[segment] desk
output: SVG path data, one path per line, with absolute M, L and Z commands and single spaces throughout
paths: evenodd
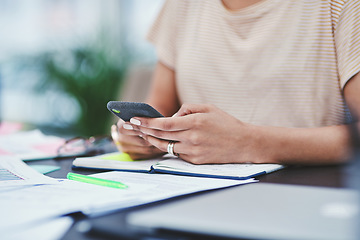
M 343 165 L 336 165 L 334 166 L 321 166 L 305 167 L 295 166 L 286 168 L 276 172 L 261 176 L 257 178 L 260 182 L 277 183 L 302 185 L 323 186 L 328 187 L 345 188 L 347 184 L 346 179 L 346 170 L 347 166 Z M 87 174 L 95 173 L 100 171 L 81 169 L 72 169 L 72 158 L 68 158 L 66 159 L 49 160 L 30 162 L 28 163 L 29 165 L 36 164 L 56 165 L 61 167 L 61 170 L 47 174 L 49 177 L 65 178 L 67 173 L 71 171 L 72 172 Z M 104 224 L 112 224 L 115 222 L 119 224 L 119 229 L 123 225 L 125 214 L 132 210 L 123 210 L 105 217 L 98 218 L 96 221 L 102 222 Z M 106 239 L 103 237 L 93 236 L 89 236 L 82 234 L 77 231 L 76 223 L 82 219 L 75 216 L 75 224 L 62 239 L 80 239 L 78 240 L 87 239 Z M 180 197 L 169 201 L 177 201 Z M 241 186 L 236 187 L 240 190 Z M 192 196 L 184 196 L 188 198 Z M 221 191 L 220 189 L 215 191 Z

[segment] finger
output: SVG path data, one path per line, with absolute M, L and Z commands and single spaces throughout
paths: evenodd
M 127 135 L 139 136 L 143 134 L 139 131 L 139 127 L 137 126 L 133 126 L 132 124 L 128 123 L 124 123 L 119 130 L 118 130 L 120 134 Z
M 111 126 L 111 136 L 114 143 L 119 151 L 123 151 L 122 150 L 119 140 L 119 136 L 117 124 L 116 126 L 115 124 Z
M 141 127 L 139 127 L 139 129 L 143 134 L 143 136 L 147 135 L 150 136 L 167 141 L 171 140 L 174 141 L 180 141 L 185 140 L 186 136 L 187 137 L 189 136 L 187 134 L 188 130 L 176 131 L 164 131 L 156 129 Z
M 116 124 L 117 128 L 120 129 L 125 122 L 125 121 L 119 118 L 119 119 Z
M 175 142 L 173 146 L 173 153 L 179 157 L 180 158 L 186 161 L 195 164 L 199 164 L 195 161 L 193 161 L 193 156 L 191 153 L 187 153 L 186 150 L 190 148 L 186 147 L 184 143 L 179 142 Z M 159 149 L 164 152 L 167 152 L 167 149 L 169 142 L 170 141 L 158 139 L 150 136 L 146 136 L 147 141 L 148 141 Z
M 125 135 L 120 135 L 119 141 L 120 145 L 132 145 L 136 146 L 143 147 L 151 146 L 151 144 L 147 141 L 141 137 L 137 136 Z
M 123 144 L 122 146 L 123 152 L 130 154 L 134 154 L 147 155 L 147 156 L 155 153 L 159 153 L 160 151 L 160 150 L 156 148 L 156 147 L 152 145 L 146 146 L 141 146 L 129 144 Z
M 191 128 L 192 125 L 194 120 L 192 115 L 186 115 L 188 116 L 179 117 L 175 117 L 153 118 L 147 118 L 135 117 L 130 119 L 130 123 L 131 123 L 136 126 L 138 126 L 166 131 L 178 131 L 185 130 Z
M 201 113 L 207 113 L 214 109 L 214 105 L 198 104 L 183 104 L 177 114 L 174 115 L 178 117 L 158 118 L 147 118 L 135 117 L 129 120 L 131 123 L 137 126 L 141 126 L 149 128 L 157 129 L 167 131 L 179 131 L 189 129 L 193 125 L 198 123 L 199 118 L 195 116 Z
M 142 138 L 138 136 L 143 134 L 137 130 L 129 130 L 123 127 L 125 124 L 123 121 L 122 123 L 115 125 L 115 124 L 111 126 L 111 136 L 116 146 L 119 151 L 124 151 L 123 145 L 126 144 L 130 145 L 130 144 L 138 146 L 149 146 L 150 144 Z M 120 130 L 118 127 L 120 124 Z
M 160 139 L 150 136 L 145 136 L 145 139 L 151 144 L 157 148 L 164 152 L 167 152 L 167 148 L 170 141 L 168 140 L 164 140 Z M 184 150 L 181 142 L 175 142 L 173 148 L 174 155 L 175 154 L 180 154 L 184 153 Z
M 121 134 L 126 135 L 136 135 L 140 136 L 141 134 L 138 127 L 136 125 L 135 127 L 131 124 L 128 122 L 124 122 L 122 119 L 121 121 L 119 120 L 117 124 L 113 128 L 114 124 L 112 127 L 112 132 L 115 131 L 115 127 L 117 127 L 117 131 L 121 136 Z
M 152 145 L 137 134 L 141 133 L 139 131 L 135 131 L 138 132 L 134 135 L 130 135 L 128 134 L 130 133 L 134 131 L 124 130 L 119 131 L 116 125 L 112 125 L 111 128 L 111 136 L 115 144 L 120 151 L 123 151 L 122 145 L 126 144 L 128 145 L 145 146 L 149 146 Z M 127 134 L 124 134 L 125 131 Z
M 175 117 L 183 116 L 196 113 L 204 113 L 209 112 L 210 106 L 212 105 L 200 104 L 183 104 L 179 110 L 177 110 L 179 111 L 172 116 Z

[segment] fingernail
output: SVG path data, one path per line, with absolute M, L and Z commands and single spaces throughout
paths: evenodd
M 117 132 L 117 126 L 116 125 L 112 125 L 111 128 L 111 133 L 116 132 Z
M 123 124 L 123 128 L 129 130 L 133 130 L 133 126 L 129 124 Z
M 119 137 L 118 130 L 116 125 L 112 125 L 111 128 L 111 134 L 112 138 L 115 142 L 116 139 L 117 141 Z
M 132 124 L 140 126 L 141 124 L 141 122 L 139 120 L 132 118 L 131 117 L 130 121 Z

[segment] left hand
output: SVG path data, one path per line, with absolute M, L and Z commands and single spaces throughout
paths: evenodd
M 216 107 L 212 105 L 184 104 L 180 109 L 173 117 L 167 118 L 145 118 L 135 117 L 130 120 L 134 127 L 143 133 L 143 137 L 150 143 L 162 151 L 167 152 L 167 147 L 170 140 L 175 141 L 174 149 L 174 153 L 178 154 L 182 159 L 195 164 L 224 163 L 233 163 L 256 162 L 260 159 L 259 152 L 253 132 L 254 126 L 244 123 Z

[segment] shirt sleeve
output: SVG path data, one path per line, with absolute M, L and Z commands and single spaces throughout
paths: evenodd
M 336 50 L 338 65 L 338 69 L 340 80 L 341 88 L 343 88 L 350 79 L 360 71 L 360 1 L 356 0 L 349 0 L 347 1 L 334 1 L 337 2 L 341 2 L 343 3 L 337 15 L 336 24 L 334 28 L 334 34 Z
M 147 36 L 147 40 L 155 46 L 158 59 L 160 61 L 167 66 L 175 70 L 176 60 L 176 46 L 177 26 L 176 22 L 177 18 L 177 4 L 178 0 L 167 0 L 164 4 L 158 16 L 152 26 Z

